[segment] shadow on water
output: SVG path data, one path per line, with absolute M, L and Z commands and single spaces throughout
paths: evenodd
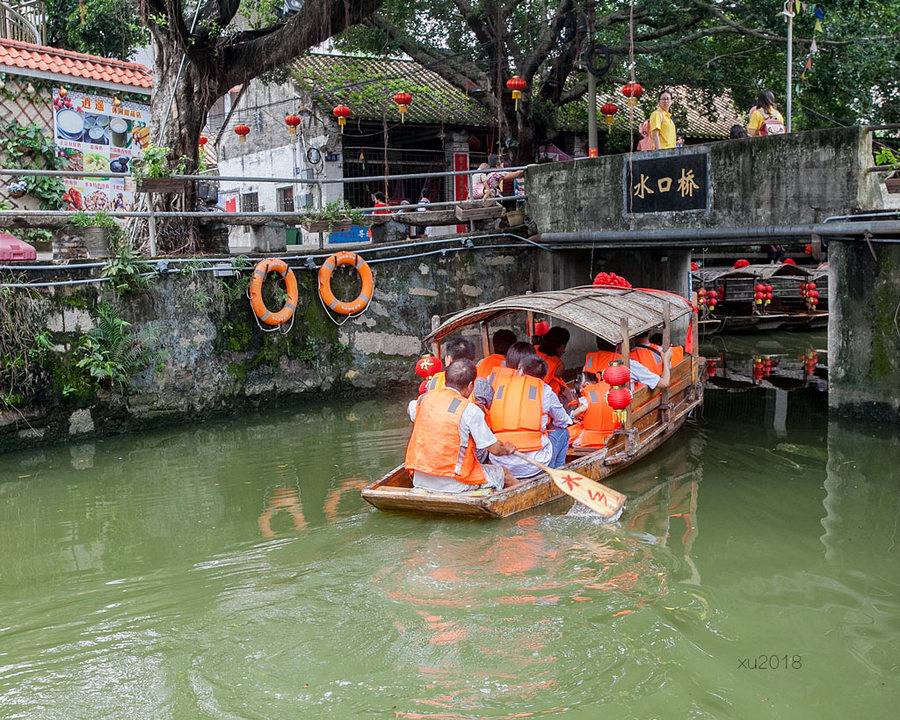
M 708 381 L 703 409 L 667 446 L 609 480 L 630 499 L 620 523 L 602 524 L 590 516 L 569 515 L 565 501 L 498 522 L 379 513 L 360 500 L 359 488 L 400 462 L 410 430 L 401 401 L 298 406 L 195 427 L 10 454 L 0 463 L 0 715 L 12 718 L 158 717 L 162 718 L 383 717 L 401 718 L 648 717 L 828 719 L 853 713 L 882 718 L 898 698 L 896 648 L 900 639 L 900 569 L 896 548 L 900 502 L 900 449 L 895 431 L 828 420 L 820 359 L 809 372 L 800 355 L 825 343 L 807 338 L 715 338 L 718 370 Z

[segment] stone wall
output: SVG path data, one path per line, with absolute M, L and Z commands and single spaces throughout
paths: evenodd
M 830 265 L 829 292 L 829 406 L 842 413 L 900 424 L 900 244 L 854 241 L 832 240 L 829 244 Z
M 65 286 L 45 290 L 29 304 L 34 327 L 24 332 L 27 352 L 37 331 L 47 332 L 54 348 L 33 372 L 36 380 L 15 407 L 0 404 L 0 452 L 79 436 L 102 435 L 192 419 L 281 401 L 304 394 L 391 394 L 404 401 L 414 396 L 419 379 L 413 371 L 416 358 L 427 349 L 420 339 L 431 330 L 431 318 L 504 296 L 539 289 L 538 253 L 529 247 L 478 249 L 407 258 L 382 252 L 372 264 L 376 287 L 373 299 L 365 314 L 351 320 L 338 316 L 339 326 L 328 317 L 317 296 L 316 273 L 295 263 L 300 296 L 292 328 L 285 334 L 260 330 L 245 294 L 249 268 L 239 277 L 219 277 L 196 269 L 162 275 L 150 290 L 115 296 L 101 286 Z M 103 388 L 77 365 L 75 351 L 85 334 L 97 325 L 97 303 L 105 299 L 156 352 L 152 361 L 124 387 Z M 342 297 L 353 297 L 359 286 L 354 274 L 335 273 L 335 291 Z M 477 327 L 471 339 L 480 342 Z
M 877 180 L 865 170 L 872 165 L 871 134 L 863 128 L 854 127 L 714 143 L 669 150 L 616 155 L 529 167 L 528 175 L 528 213 L 535 219 L 541 232 L 563 232 L 758 225 L 805 224 L 878 206 L 881 197 Z M 708 211 L 626 214 L 624 184 L 628 162 L 635 159 L 672 158 L 693 154 L 708 154 L 710 195 Z

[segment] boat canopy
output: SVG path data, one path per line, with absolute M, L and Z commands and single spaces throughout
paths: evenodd
M 438 342 L 467 326 L 480 322 L 490 323 L 514 312 L 532 312 L 537 316 L 554 318 L 598 336 L 609 343 L 616 344 L 621 340 L 622 318 L 627 319 L 629 335 L 633 337 L 664 324 L 666 305 L 672 322 L 691 313 L 692 309 L 689 301 L 681 296 L 661 290 L 585 286 L 561 290 L 512 296 L 465 310 L 450 317 L 425 338 L 425 342 Z
M 701 268 L 691 273 L 695 281 L 701 284 L 709 284 L 727 278 L 741 278 L 766 279 L 783 276 L 804 277 L 811 275 L 810 271 L 805 268 L 788 263 L 784 264 L 754 264 L 737 269 L 726 267 Z

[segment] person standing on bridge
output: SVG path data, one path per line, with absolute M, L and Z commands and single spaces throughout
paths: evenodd
M 784 134 L 786 130 L 782 114 L 776 108 L 774 94 L 767 89 L 759 93 L 756 107 L 752 112 L 747 130 L 750 137 Z
M 659 93 L 657 109 L 652 112 L 649 119 L 650 136 L 653 142 L 653 148 L 657 150 L 662 149 L 668 149 L 676 147 L 677 131 L 669 111 L 672 104 L 672 97 L 670 91 L 665 89 Z

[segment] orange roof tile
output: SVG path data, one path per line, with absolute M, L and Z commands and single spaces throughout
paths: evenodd
M 20 68 L 58 76 L 70 76 L 84 81 L 88 85 L 95 82 L 149 90 L 152 86 L 152 71 L 144 65 L 43 46 L 15 40 L 0 39 L 0 65 L 9 68 Z

